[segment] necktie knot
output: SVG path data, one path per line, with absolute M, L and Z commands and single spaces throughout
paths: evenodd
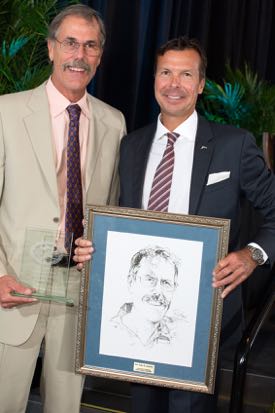
M 77 121 L 78 121 L 80 116 L 81 110 L 80 106 L 77 104 L 71 104 L 73 105 L 69 105 L 66 109 L 68 111 L 70 120 Z
M 179 134 L 174 132 L 172 133 L 167 133 L 168 143 L 168 144 L 173 145 L 174 145 L 174 144 L 179 136 L 181 135 Z

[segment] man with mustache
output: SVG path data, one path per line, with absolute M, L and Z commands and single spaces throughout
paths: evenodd
M 174 292 L 177 286 L 178 267 L 176 262 L 168 251 L 160 247 L 149 247 L 139 251 L 132 257 L 128 277 L 127 276 L 128 287 L 132 298 L 132 302 L 126 303 L 121 307 L 118 313 L 112 320 L 113 324 L 128 333 L 133 343 L 137 341 L 145 347 L 151 347 L 156 344 L 170 344 L 173 339 L 169 325 L 174 321 L 165 316 L 169 309 Z
M 157 121 L 124 137 L 121 144 L 120 157 L 120 182 L 121 186 L 120 203 L 121 206 L 231 219 L 228 256 L 218 262 L 210 276 L 214 288 L 223 287 L 222 297 L 224 301 L 221 340 L 221 349 L 226 345 L 236 346 L 242 334 L 243 322 L 242 294 L 241 285 L 251 274 L 258 265 L 273 265 L 275 258 L 275 177 L 267 167 L 262 154 L 250 133 L 244 130 L 207 121 L 196 113 L 195 107 L 199 95 L 203 92 L 207 60 L 204 51 L 196 40 L 181 37 L 169 41 L 157 50 L 155 73 L 155 96 L 160 108 L 160 114 Z M 205 413 L 217 411 L 218 377 L 216 383 L 215 394 L 211 395 L 132 384 L 132 413 Z M 248 246 L 240 245 L 240 220 L 241 204 L 245 198 L 262 214 L 263 222 Z M 89 241 L 78 239 L 75 259 L 80 269 L 83 262 L 91 258 L 93 250 Z
M 54 18 L 49 27 L 47 43 L 49 57 L 53 65 L 52 75 L 45 83 L 32 90 L 0 97 L 0 307 L 0 413 L 20 413 L 25 412 L 36 362 L 42 344 L 43 367 L 41 381 L 41 389 L 45 413 L 79 413 L 83 377 L 74 373 L 74 364 L 79 286 L 79 274 L 74 265 L 69 269 L 68 296 L 74 299 L 75 306 L 70 308 L 52 301 L 40 301 L 30 296 L 32 289 L 25 286 L 20 279 L 20 269 L 26 228 L 32 227 L 72 233 L 76 237 L 82 235 L 83 206 L 86 202 L 103 205 L 117 203 L 118 189 L 117 162 L 120 139 L 125 133 L 125 123 L 123 115 L 115 109 L 88 94 L 86 88 L 94 76 L 101 59 L 105 38 L 105 30 L 103 22 L 96 11 L 87 6 L 79 4 L 67 7 Z M 62 271 L 63 262 L 56 262 Z M 24 296 L 13 296 L 14 291 Z M 74 214 L 76 219 L 70 219 Z

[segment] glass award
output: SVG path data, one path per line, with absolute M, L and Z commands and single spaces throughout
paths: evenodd
M 58 231 L 50 230 L 27 228 L 26 231 L 21 265 L 20 278 L 20 282 L 27 286 L 35 289 L 31 296 L 40 300 L 44 300 L 60 302 L 70 306 L 74 305 L 74 301 L 67 296 L 68 290 L 69 275 L 71 254 L 72 250 L 73 234 L 70 234 Z M 25 295 L 15 292 L 14 295 L 21 296 Z M 70 247 L 65 250 L 65 245 Z

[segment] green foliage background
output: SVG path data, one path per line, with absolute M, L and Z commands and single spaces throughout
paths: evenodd
M 248 130 L 253 133 L 256 138 L 259 145 L 261 145 L 263 132 L 275 133 L 275 86 L 259 78 L 257 74 L 252 71 L 250 67 L 246 64 L 243 70 L 239 69 L 233 70 L 227 63 L 226 70 L 226 75 L 222 85 L 212 80 L 207 79 L 205 88 L 202 97 L 199 102 L 198 109 L 207 119 L 221 123 L 234 125 Z
M 51 66 L 48 58 L 46 41 L 48 24 L 51 20 L 61 9 L 70 4 L 79 3 L 76 1 L 37 0 L 0 0 L 0 94 L 4 94 L 29 89 L 39 85 L 51 74 Z

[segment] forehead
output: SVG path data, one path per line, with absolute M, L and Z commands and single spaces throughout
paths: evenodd
M 158 56 L 157 63 L 157 69 L 163 68 L 180 69 L 184 70 L 189 69 L 199 69 L 200 63 L 200 56 L 196 50 L 190 49 L 184 50 L 170 50 L 166 52 L 163 56 Z
M 98 23 L 96 19 L 89 21 L 80 16 L 66 16 L 57 30 L 57 34 L 63 38 L 68 37 L 76 38 L 76 39 L 84 37 L 88 40 L 90 39 L 94 39 L 95 37 L 99 37 L 100 33 L 100 28 Z
M 139 271 L 142 273 L 146 272 L 153 273 L 161 274 L 166 273 L 170 273 L 174 274 L 175 272 L 175 268 L 173 263 L 166 259 L 160 256 L 155 256 L 153 257 L 147 257 L 142 259 L 140 263 Z

